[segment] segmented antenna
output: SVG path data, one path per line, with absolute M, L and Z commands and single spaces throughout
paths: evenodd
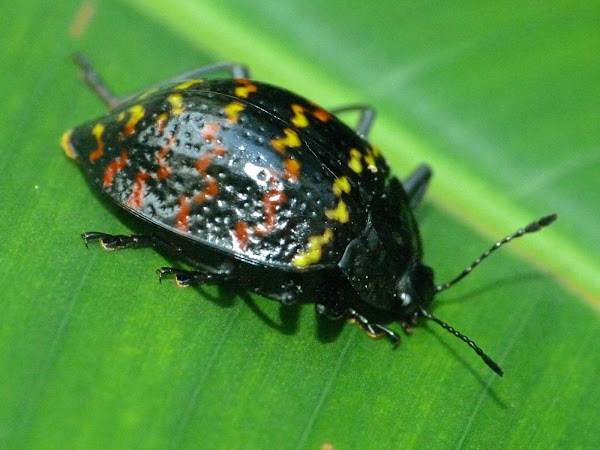
M 494 372 L 500 376 L 503 376 L 503 371 L 498 364 L 491 359 L 488 355 L 469 338 L 452 327 L 434 316 L 428 311 L 423 309 L 420 314 L 428 319 L 432 320 L 438 324 L 443 328 L 469 345 L 483 360 Z
M 553 223 L 557 219 L 558 215 L 553 213 L 529 224 L 525 227 L 520 229 L 513 234 L 506 237 L 500 241 L 496 242 L 490 249 L 486 251 L 478 258 L 474 260 L 472 264 L 465 268 L 462 273 L 452 280 L 441 285 L 437 285 L 435 289 L 437 294 L 442 291 L 447 289 L 457 283 L 469 274 L 476 267 L 494 251 L 512 240 L 520 237 L 526 234 L 536 232 Z
M 555 213 L 544 217 L 531 223 L 525 227 L 520 229 L 514 233 L 495 243 L 490 249 L 486 251 L 470 265 L 463 270 L 457 277 L 450 281 L 435 287 L 436 295 L 440 292 L 449 288 L 457 283 L 465 277 L 495 250 L 514 239 L 522 236 L 526 234 L 536 232 L 553 223 L 557 218 L 557 214 Z M 495 362 L 478 347 L 472 340 L 444 322 L 432 315 L 429 311 L 422 309 L 420 312 L 421 315 L 437 323 L 443 328 L 469 345 L 497 375 L 503 376 L 503 372 L 499 365 Z

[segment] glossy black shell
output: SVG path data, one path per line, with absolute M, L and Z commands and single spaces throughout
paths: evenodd
M 65 135 L 64 147 L 69 155 L 80 163 L 89 181 L 125 209 L 160 228 L 252 264 L 295 271 L 335 267 L 341 260 L 350 242 L 365 230 L 374 200 L 384 196 L 389 169 L 378 151 L 337 118 L 311 102 L 286 90 L 256 81 L 226 80 L 193 80 L 161 87 L 129 100 L 97 119 L 77 127 Z M 404 197 L 396 210 L 410 209 Z

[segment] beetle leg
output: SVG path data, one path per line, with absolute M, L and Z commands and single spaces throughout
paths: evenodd
M 101 245 L 104 249 L 109 250 L 133 248 L 154 247 L 156 246 L 156 238 L 151 235 L 138 235 L 134 234 L 130 235 L 115 235 L 99 232 L 86 232 L 81 235 L 85 242 L 86 248 L 91 241 L 99 241 Z
M 125 101 L 151 89 L 162 85 L 185 80 L 201 78 L 207 75 L 220 72 L 229 72 L 232 78 L 239 79 L 245 79 L 249 78 L 249 72 L 246 66 L 240 64 L 229 62 L 223 62 L 210 65 L 179 75 L 167 80 L 151 86 L 142 92 L 138 92 L 130 95 L 119 97 L 115 96 L 101 78 L 87 59 L 81 53 L 76 53 L 72 55 L 72 60 L 79 66 L 83 78 L 86 83 L 107 106 L 112 109 Z
M 336 115 L 342 113 L 354 111 L 358 111 L 360 115 L 358 122 L 355 128 L 356 133 L 362 138 L 366 138 L 367 137 L 375 118 L 376 113 L 374 109 L 366 105 L 358 104 L 356 105 L 350 105 L 331 109 L 328 111 Z
M 347 308 L 340 305 L 336 303 L 315 303 L 315 310 L 318 315 L 326 318 L 330 320 L 339 320 L 347 317 Z
M 402 184 L 404 190 L 409 198 L 411 208 L 414 209 L 419 205 L 427 188 L 432 175 L 432 169 L 427 165 L 424 164 L 417 167 Z
M 163 267 L 157 270 L 157 273 L 159 277 L 159 281 L 162 282 L 163 277 L 167 275 L 173 275 L 177 285 L 181 287 L 187 287 L 192 285 L 209 284 L 216 284 L 230 279 L 232 272 L 231 270 L 225 270 L 212 272 L 208 271 L 190 271 L 182 269 L 170 267 Z
M 246 66 L 237 63 L 229 62 L 220 62 L 214 64 L 205 66 L 177 76 L 162 82 L 159 84 L 167 84 L 173 82 L 195 79 L 202 78 L 208 75 L 220 72 L 227 72 L 235 79 L 247 79 L 250 77 L 248 69 Z
M 122 101 L 114 95 L 85 57 L 79 53 L 74 53 L 71 57 L 72 59 L 79 67 L 84 81 L 108 107 L 112 109 L 118 105 Z
M 372 323 L 365 317 L 350 307 L 347 312 L 349 316 L 349 320 L 356 323 L 360 327 L 367 332 L 368 336 L 374 338 L 379 338 L 385 335 L 392 341 L 394 349 L 400 344 L 400 336 L 392 330 L 380 324 Z
M 152 234 L 142 235 L 135 234 L 129 235 L 115 235 L 99 232 L 86 232 L 81 235 L 85 242 L 86 247 L 93 241 L 99 241 L 102 247 L 107 250 L 115 250 L 135 248 L 146 248 L 150 247 L 162 252 L 166 255 L 176 258 L 176 259 L 192 265 L 197 265 L 197 261 L 190 257 L 180 248 Z

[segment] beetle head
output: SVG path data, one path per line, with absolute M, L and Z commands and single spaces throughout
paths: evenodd
M 436 287 L 434 283 L 433 269 L 419 262 L 417 262 L 412 269 L 407 271 L 398 281 L 397 286 L 398 299 L 400 302 L 399 309 L 409 318 L 422 309 L 429 307 L 433 301 L 434 296 L 436 292 Z

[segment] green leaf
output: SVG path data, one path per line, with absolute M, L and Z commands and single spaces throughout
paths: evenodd
M 594 1 L 450 2 L 279 1 L 87 0 L 23 6 L 3 4 L 0 84 L 2 91 L 0 261 L 4 271 L 0 317 L 0 446 L 10 448 L 107 447 L 312 448 L 479 447 L 600 447 L 596 423 L 600 392 L 600 252 L 598 190 L 600 175 L 600 62 L 599 5 Z M 286 310 L 270 300 L 214 287 L 183 290 L 157 280 L 153 270 L 168 263 L 151 250 L 106 252 L 94 247 L 86 250 L 79 236 L 83 231 L 130 232 L 89 191 L 77 167 L 63 155 L 58 142 L 63 131 L 105 110 L 80 81 L 68 55 L 77 50 L 87 55 L 118 94 L 130 93 L 175 74 L 222 59 L 246 62 L 255 78 L 288 87 L 326 106 L 366 101 L 380 113 L 371 137 L 401 178 L 423 161 L 436 170 L 429 194 L 419 212 L 426 257 L 441 282 L 452 278 L 495 240 L 551 211 L 559 212 L 559 221 L 548 229 L 509 245 L 457 286 L 438 298 L 434 313 L 468 335 L 503 367 L 506 376 L 498 379 L 467 346 L 432 323 L 424 323 L 393 352 L 388 342 L 373 342 L 353 325 L 319 330 L 311 305 Z M 284 326 L 274 330 L 265 317 Z

